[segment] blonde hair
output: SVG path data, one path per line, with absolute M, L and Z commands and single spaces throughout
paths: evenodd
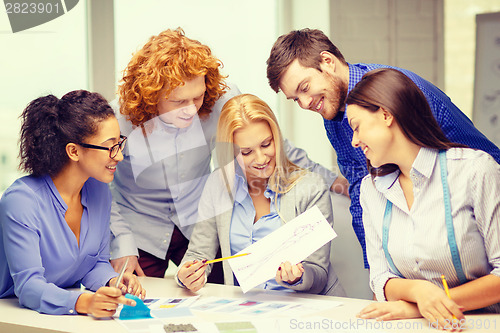
M 275 146 L 276 156 L 276 166 L 274 172 L 269 178 L 268 185 L 276 194 L 289 192 L 294 186 L 306 172 L 306 171 L 290 161 L 287 157 L 283 145 L 283 139 L 275 115 L 267 104 L 259 98 L 250 94 L 242 94 L 232 98 L 223 106 L 218 124 L 217 135 L 217 142 L 222 144 L 227 149 L 222 149 L 217 153 L 219 165 L 225 173 L 225 166 L 230 165 L 229 161 L 233 161 L 237 153 L 234 148 L 234 133 L 252 123 L 264 121 L 269 125 L 272 133 Z M 231 181 L 235 177 L 230 177 Z

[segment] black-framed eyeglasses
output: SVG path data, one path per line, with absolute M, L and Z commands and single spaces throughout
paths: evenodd
M 127 138 L 126 136 L 120 135 L 120 139 L 121 139 L 118 143 L 110 147 L 106 147 L 89 144 L 84 143 L 80 143 L 79 145 L 86 148 L 104 150 L 108 150 L 109 152 L 109 156 L 112 160 L 113 159 L 117 156 L 118 152 L 123 150 L 124 149 Z

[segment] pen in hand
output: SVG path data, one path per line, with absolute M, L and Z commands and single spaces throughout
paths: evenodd
M 117 288 L 119 288 L 119 286 L 123 278 L 123 276 L 125 272 L 127 265 L 128 265 L 129 257 L 127 257 L 125 262 L 122 268 L 116 281 L 115 286 Z
M 446 294 L 449 299 L 452 299 L 450 294 L 448 285 L 445 277 L 443 273 L 441 276 L 441 277 L 444 289 Z M 455 315 L 453 315 L 453 319 L 457 319 Z
M 241 253 L 243 254 L 238 254 L 226 257 L 210 260 L 205 263 L 208 264 L 219 262 L 222 261 L 229 259 L 231 259 L 248 255 L 250 255 L 250 253 Z
M 252 254 L 250 253 L 244 253 L 242 254 L 238 254 L 226 257 L 219 258 L 211 260 L 205 260 L 201 262 L 205 265 L 206 265 L 218 262 L 244 256 Z M 194 263 L 193 264 L 189 264 L 186 268 L 187 268 L 191 267 Z

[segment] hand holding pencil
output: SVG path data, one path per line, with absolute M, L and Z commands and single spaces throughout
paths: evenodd
M 180 283 L 185 287 L 193 292 L 197 292 L 199 290 L 205 285 L 206 281 L 206 269 L 209 264 L 244 256 L 251 254 L 249 253 L 244 253 L 231 256 L 209 260 L 194 260 L 185 262 L 179 269 L 177 273 L 177 278 Z
M 197 292 L 199 290 L 205 285 L 206 281 L 206 275 L 205 271 L 207 267 L 207 260 L 192 260 L 184 263 L 178 270 L 176 277 L 181 284 L 186 288 L 193 292 Z
M 452 299 L 449 290 L 447 282 L 445 277 L 443 273 L 441 276 L 441 277 L 444 289 L 447 296 L 451 301 Z M 457 318 L 453 313 L 453 319 L 457 319 Z
M 84 293 L 79 296 L 75 305 L 75 309 L 78 313 L 89 314 L 97 318 L 105 317 L 109 317 L 113 315 L 120 304 L 125 304 L 131 306 L 136 306 L 136 301 L 127 298 L 123 295 L 128 292 L 144 299 L 146 293 L 137 279 L 137 277 L 129 272 L 125 273 L 127 266 L 127 262 L 125 262 L 118 276 L 109 280 L 108 285 L 100 288 L 94 293 Z
M 117 277 L 110 280 L 109 285 L 119 289 L 124 294 L 128 293 L 144 299 L 147 291 L 143 288 L 135 275 L 127 271 L 127 266 L 129 262 L 128 256 L 122 267 Z

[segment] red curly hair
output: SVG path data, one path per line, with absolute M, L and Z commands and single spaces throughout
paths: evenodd
M 223 66 L 221 61 L 212 55 L 210 48 L 198 41 L 187 38 L 181 27 L 174 30 L 169 29 L 162 32 L 157 36 L 152 36 L 142 49 L 135 53 L 124 72 L 118 91 L 120 98 L 121 108 L 120 112 L 137 127 L 158 115 L 157 106 L 162 90 L 166 88 L 166 97 L 177 87 L 184 85 L 184 82 L 198 76 L 205 76 L 206 91 L 204 97 L 204 101 L 198 113 L 201 118 L 208 116 L 215 102 L 226 92 L 227 86 L 223 79 L 227 78 L 219 73 L 219 67 Z

